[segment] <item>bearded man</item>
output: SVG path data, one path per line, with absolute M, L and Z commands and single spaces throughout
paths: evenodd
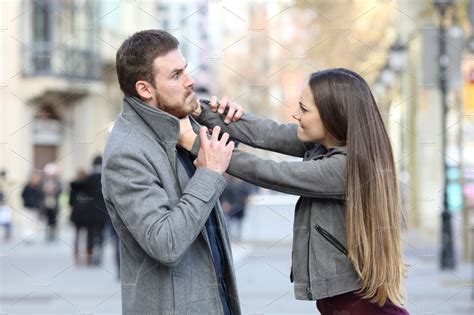
M 124 94 L 123 109 L 115 123 L 104 153 L 102 187 L 107 209 L 120 239 L 122 295 L 122 310 L 124 314 L 240 314 L 230 243 L 218 199 L 227 184 L 223 175 L 229 164 L 234 144 L 226 133 L 218 140 L 219 128 L 208 139 L 205 128 L 200 129 L 201 147 L 196 160 L 185 150 L 177 145 L 183 122 L 188 126 L 190 121 L 193 129 L 198 130 L 200 126 L 189 116 L 198 106 L 194 91 L 194 80 L 187 71 L 187 62 L 180 52 L 178 40 L 169 33 L 159 30 L 149 30 L 136 33 L 124 41 L 116 55 L 116 68 L 119 84 Z

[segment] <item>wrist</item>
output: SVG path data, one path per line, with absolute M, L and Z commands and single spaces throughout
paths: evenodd
M 200 102 L 198 100 L 198 106 L 196 108 L 191 114 L 194 118 L 197 118 L 201 115 L 202 111 L 202 106 Z
M 224 171 L 217 167 L 207 166 L 200 166 L 208 170 L 216 173 L 220 175 L 223 175 L 225 171 Z
M 193 132 L 191 135 L 187 136 L 181 144 L 182 144 L 182 147 L 188 151 L 191 151 L 193 147 L 193 145 L 197 137 L 197 135 Z

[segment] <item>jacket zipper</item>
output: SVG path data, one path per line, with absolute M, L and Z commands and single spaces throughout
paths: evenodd
M 314 227 L 318 233 L 322 236 L 338 250 L 342 253 L 347 256 L 348 254 L 348 252 L 344 245 L 339 242 L 333 235 L 324 229 L 320 226 L 319 225 L 315 225 Z

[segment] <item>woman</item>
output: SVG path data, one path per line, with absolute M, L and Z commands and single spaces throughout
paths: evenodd
M 221 115 L 227 104 L 227 99 L 220 100 L 219 113 L 213 113 L 217 108 L 215 97 L 211 102 L 211 107 L 201 106 L 194 114 L 200 123 L 209 127 L 218 126 L 233 139 L 254 147 L 304 158 L 302 162 L 279 162 L 264 160 L 245 152 L 234 150 L 228 173 L 259 186 L 300 196 L 295 209 L 291 279 L 294 283 L 296 299 L 317 300 L 317 308 L 323 314 L 339 314 L 343 311 L 353 314 L 408 314 L 403 307 L 403 286 L 404 270 L 400 237 L 402 225 L 402 213 L 392 152 L 389 139 L 375 101 L 365 80 L 355 73 L 344 69 L 330 69 L 312 74 L 301 95 L 298 112 L 293 115 L 299 124 L 281 124 L 247 114 L 242 116 L 242 109 L 236 105 L 229 105 L 227 115 Z M 179 144 L 197 154 L 200 140 L 193 132 L 189 132 L 189 123 L 183 119 Z M 206 135 L 201 130 L 201 137 Z
M 57 217 L 60 209 L 59 200 L 60 195 L 62 191 L 62 185 L 58 178 L 59 172 L 59 166 L 53 163 L 47 163 L 44 168 L 44 174 L 41 186 L 42 203 L 41 201 L 42 212 L 45 214 L 47 221 L 47 226 L 48 226 L 46 238 L 48 242 L 55 241 L 56 237 L 57 223 Z

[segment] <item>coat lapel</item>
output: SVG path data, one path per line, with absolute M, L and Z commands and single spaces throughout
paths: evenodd
M 163 145 L 172 168 L 177 180 L 177 185 L 180 187 L 176 187 L 181 195 L 190 179 L 184 167 L 177 159 L 177 151 L 176 147 L 179 135 L 179 120 L 175 117 L 161 110 L 149 106 L 139 99 L 135 97 L 130 97 L 126 96 L 124 99 L 124 109 L 127 105 L 133 110 L 133 114 L 139 116 L 144 123 L 152 130 L 157 140 Z M 195 132 L 199 136 L 200 124 L 190 116 L 191 123 Z M 208 244 L 209 244 L 208 234 L 205 227 L 202 227 L 201 233 Z M 222 218 L 218 212 L 219 223 L 218 221 L 218 230 L 222 230 Z M 226 253 L 226 258 L 228 255 L 229 247 L 226 241 L 223 241 Z M 222 237 L 222 231 L 220 231 L 221 235 Z

